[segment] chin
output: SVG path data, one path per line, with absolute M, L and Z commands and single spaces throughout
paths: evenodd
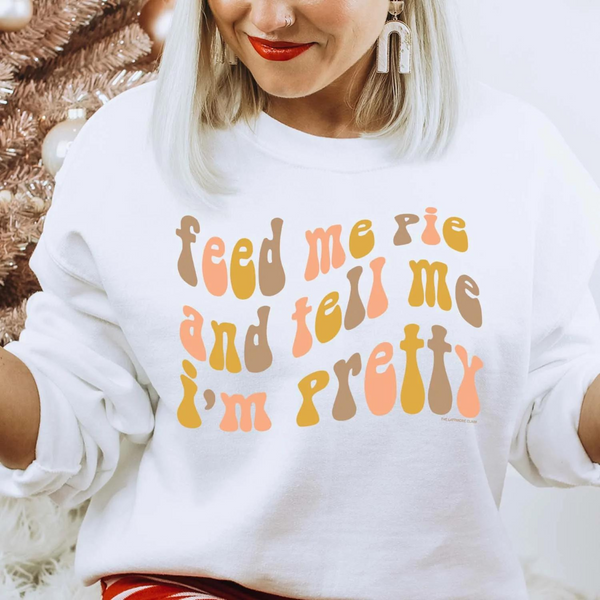
M 314 81 L 304 83 L 298 80 L 282 81 L 282 77 L 276 78 L 263 78 L 255 77 L 257 82 L 264 91 L 270 95 L 282 98 L 292 99 L 304 97 L 312 94 L 316 92 Z

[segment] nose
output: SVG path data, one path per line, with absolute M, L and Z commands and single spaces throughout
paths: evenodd
M 252 0 L 251 5 L 250 20 L 255 27 L 262 33 L 269 34 L 282 28 L 286 27 L 286 16 L 293 16 L 293 9 L 289 1 L 271 0 Z

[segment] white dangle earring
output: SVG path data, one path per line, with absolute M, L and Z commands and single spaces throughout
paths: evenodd
M 384 28 L 379 37 L 377 45 L 377 72 L 382 73 L 389 73 L 389 56 L 390 38 L 393 33 L 399 34 L 401 44 L 399 60 L 399 72 L 405 74 L 410 73 L 411 69 L 411 31 L 407 24 L 398 19 L 398 15 L 403 12 L 405 3 L 406 2 L 393 0 L 389 2 L 389 8 L 388 12 L 393 15 L 393 18 L 387 21 Z
M 225 55 L 229 64 L 231 65 L 235 65 L 238 63 L 238 59 L 236 54 L 234 52 L 229 46 L 230 45 L 225 44 Z
M 219 30 L 217 27 L 215 30 L 215 35 L 217 39 L 217 45 L 219 46 L 219 50 L 217 56 L 217 61 L 222 64 L 226 60 L 230 65 L 234 65 L 238 63 L 238 59 L 233 51 L 225 41 L 221 35 Z

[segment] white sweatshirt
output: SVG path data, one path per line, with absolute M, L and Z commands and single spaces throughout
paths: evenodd
M 591 462 L 576 434 L 584 392 L 600 372 L 600 320 L 588 284 L 599 250 L 585 207 L 600 203 L 600 191 L 544 112 L 515 97 L 478 83 L 471 108 L 449 152 L 440 160 L 394 163 L 385 144 L 374 139 L 328 139 L 296 130 L 262 113 L 254 129 L 242 123 L 218 134 L 214 148 L 222 166 L 238 179 L 239 195 L 213 197 L 223 208 L 219 212 L 174 193 L 160 176 L 147 137 L 155 81 L 121 94 L 100 109 L 85 123 L 58 175 L 53 202 L 30 264 L 44 289 L 30 297 L 21 338 L 5 346 L 31 369 L 41 396 L 41 422 L 35 461 L 24 470 L 0 469 L 0 493 L 14 498 L 46 494 L 68 508 L 93 496 L 79 535 L 75 569 L 86 586 L 107 575 L 127 572 L 195 575 L 234 580 L 247 587 L 293 598 L 352 600 L 526 600 L 525 579 L 498 512 L 508 462 L 536 486 L 600 485 L 600 465 Z

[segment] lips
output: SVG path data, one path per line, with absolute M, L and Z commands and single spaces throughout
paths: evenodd
M 251 36 L 248 37 L 252 45 L 259 55 L 268 60 L 283 61 L 289 60 L 301 54 L 310 48 L 315 43 L 300 44 L 283 41 L 269 41 Z

